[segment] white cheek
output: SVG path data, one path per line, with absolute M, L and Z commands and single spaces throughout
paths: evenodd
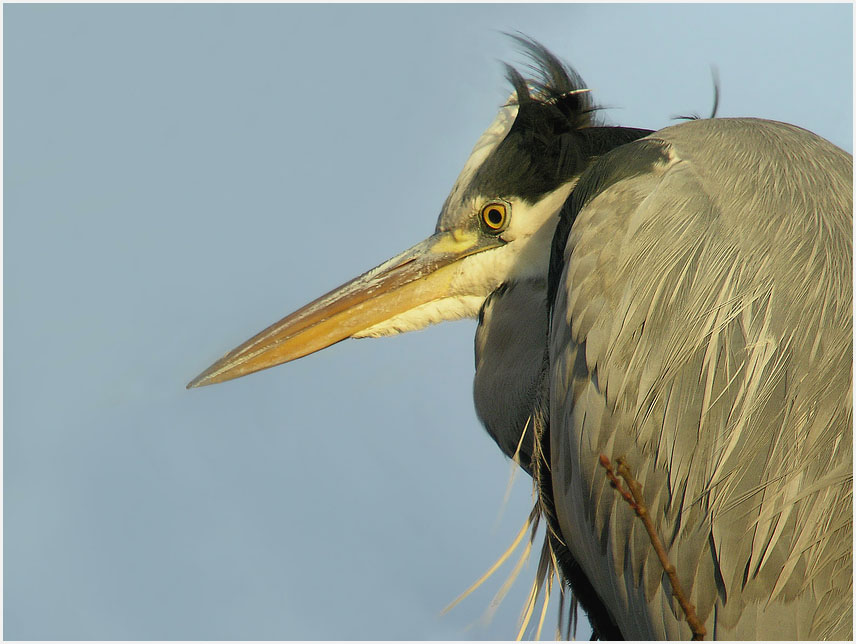
M 502 238 L 507 241 L 511 241 L 539 234 L 544 230 L 545 224 L 554 228 L 557 221 L 559 211 L 576 183 L 577 179 L 575 178 L 549 193 L 536 203 L 530 204 L 519 200 L 513 205 L 511 221 L 507 230 L 502 233 Z
M 469 256 L 459 261 L 450 286 L 450 293 L 456 296 L 463 295 L 476 295 L 484 299 L 504 281 L 508 274 L 510 264 L 513 262 L 515 254 L 511 245 L 506 245 Z
M 414 308 L 390 319 L 356 333 L 352 338 L 379 337 L 398 334 L 421 329 L 429 325 L 451 320 L 476 317 L 485 298 L 478 296 L 458 296 L 432 301 Z
M 576 182 L 574 179 L 550 193 L 538 202 L 531 205 L 519 202 L 514 207 L 509 228 L 502 234 L 502 238 L 509 242 L 507 248 L 513 249 L 512 258 L 505 275 L 505 279 L 522 280 L 536 278 L 545 278 L 548 270 L 552 241 L 558 221 L 559 212 Z

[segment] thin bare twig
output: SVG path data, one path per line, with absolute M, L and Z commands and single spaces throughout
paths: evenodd
M 599 460 L 601 465 L 605 470 L 611 484 L 620 494 L 641 520 L 648 534 L 649 538 L 661 564 L 669 579 L 672 588 L 672 592 L 682 609 L 693 634 L 692 640 L 703 640 L 706 634 L 706 629 L 697 616 L 693 605 L 689 602 L 677 576 L 676 569 L 669 559 L 665 549 L 659 537 L 656 532 L 643 497 L 641 486 L 632 475 L 630 468 L 623 457 L 616 459 L 618 474 L 624 479 L 628 486 L 629 492 L 623 487 L 613 468 L 611 460 L 601 453 Z

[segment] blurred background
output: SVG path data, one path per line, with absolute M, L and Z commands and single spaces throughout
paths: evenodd
M 4 5 L 4 556 L 4 639 L 512 639 L 537 562 L 537 551 L 491 622 L 481 618 L 511 565 L 445 616 L 439 612 L 490 566 L 509 545 L 531 508 L 531 481 L 521 472 L 503 504 L 511 467 L 475 418 L 471 396 L 475 321 L 463 321 L 383 340 L 347 341 L 297 362 L 219 386 L 185 392 L 185 383 L 230 348 L 299 306 L 427 236 L 470 149 L 510 93 L 499 61 L 526 63 L 503 32 L 520 31 L 541 41 L 580 72 L 610 123 L 658 129 L 684 113 L 709 114 L 713 103 L 712 65 L 720 71 L 720 116 L 758 116 L 796 123 L 852 152 L 852 7 L 848 5 L 85 5 Z M 553 637 L 556 610 L 551 609 L 544 635 Z

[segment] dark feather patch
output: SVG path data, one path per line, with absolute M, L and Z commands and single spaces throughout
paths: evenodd
M 530 61 L 528 79 L 511 65 L 506 65 L 506 75 L 516 94 L 517 116 L 504 140 L 495 148 L 477 171 L 468 190 L 470 196 L 515 197 L 534 202 L 581 173 L 592 159 L 619 145 L 649 133 L 645 130 L 603 127 L 595 119 L 596 107 L 581 77 L 536 41 L 517 35 L 512 35 Z M 604 135 L 604 130 L 613 131 L 615 136 Z
M 573 130 L 591 126 L 595 124 L 593 115 L 597 108 L 592 103 L 590 93 L 587 89 L 583 80 L 573 69 L 567 66 L 541 44 L 523 35 L 507 34 L 520 45 L 522 50 L 532 61 L 528 66 L 533 76 L 528 82 L 538 96 L 534 101 L 554 108 L 554 117 L 564 122 L 564 128 Z M 518 92 L 518 97 L 521 95 L 519 85 L 512 80 L 512 84 Z M 524 81 L 523 90 L 527 97 L 531 99 Z M 520 78 L 519 74 L 509 66 L 506 67 Z

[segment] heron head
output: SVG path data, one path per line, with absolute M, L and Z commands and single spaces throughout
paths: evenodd
M 518 37 L 534 64 L 536 79 L 524 79 L 513 67 L 506 67 L 514 92 L 476 145 L 443 206 L 434 234 L 416 245 L 296 311 L 234 349 L 193 380 L 187 387 L 202 386 L 232 379 L 308 355 L 347 338 L 384 336 L 414 330 L 442 321 L 476 316 L 488 295 L 508 280 L 546 275 L 551 243 L 559 212 L 580 173 L 594 153 L 586 137 L 593 111 L 588 93 L 579 77 L 539 44 Z

